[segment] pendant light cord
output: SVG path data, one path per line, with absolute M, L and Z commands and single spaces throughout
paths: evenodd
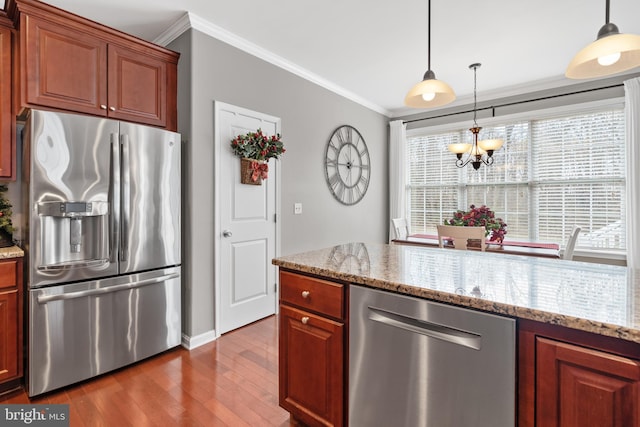
M 430 29 L 431 23 L 431 0 L 428 0 L 428 70 L 431 70 L 430 61 L 431 56 L 430 53 L 431 49 L 430 48 L 431 33 Z
M 606 24 L 609 24 L 610 20 L 610 0 L 606 0 Z
M 476 119 L 477 107 L 477 82 L 476 84 L 477 78 L 476 80 L 477 72 L 477 68 L 480 64 L 474 64 L 472 65 L 474 72 L 474 98 L 473 115 L 474 127 L 478 127 Z

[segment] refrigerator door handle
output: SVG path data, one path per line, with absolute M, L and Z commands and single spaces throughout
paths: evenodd
M 120 194 L 120 171 L 119 160 L 120 146 L 117 133 L 110 133 L 111 154 L 110 171 L 111 178 L 110 183 L 110 210 L 109 235 L 110 263 L 117 263 L 118 259 L 119 240 L 120 218 L 119 206 Z
M 121 205 L 120 256 L 120 261 L 126 262 L 128 258 L 128 253 L 129 247 L 128 236 L 130 217 L 130 171 L 129 138 L 128 134 L 121 134 L 121 141 L 121 196 L 120 201 Z
M 57 264 L 45 265 L 36 266 L 37 270 L 44 271 L 56 271 L 67 270 L 75 268 L 96 267 L 104 265 L 111 261 L 108 259 L 92 259 L 86 260 Z
M 37 302 L 40 304 L 45 304 L 54 301 L 75 299 L 80 298 L 101 295 L 118 291 L 132 289 L 163 282 L 180 277 L 180 273 L 171 273 L 171 274 L 149 279 L 129 283 L 107 287 L 67 293 L 51 295 L 41 295 L 37 297 Z
M 476 350 L 480 350 L 482 341 L 481 335 L 456 329 L 443 325 L 414 318 L 378 308 L 369 306 L 369 318 L 370 320 L 415 333 L 461 345 Z

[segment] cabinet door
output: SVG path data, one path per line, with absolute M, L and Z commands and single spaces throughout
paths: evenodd
M 0 382 L 17 376 L 19 364 L 18 359 L 19 355 L 18 342 L 18 290 L 0 293 Z
M 107 67 L 107 44 L 102 40 L 87 33 L 76 31 L 33 16 L 22 14 L 22 50 L 23 60 L 22 64 L 23 82 L 26 92 L 24 101 L 29 104 L 82 112 L 97 115 L 107 115 L 107 81 L 106 77 Z
M 14 178 L 13 171 L 15 151 L 15 141 L 13 137 L 13 116 L 11 110 L 12 94 L 11 89 L 13 85 L 11 69 L 11 29 L 0 26 L 0 78 L 2 81 L 0 83 L 0 178 L 6 178 L 10 179 Z
M 343 374 L 344 352 L 344 325 L 334 321 L 283 305 L 280 310 L 279 373 L 279 400 L 282 407 L 291 413 L 293 417 L 310 426 L 339 426 L 343 424 L 344 378 Z
M 164 127 L 166 123 L 167 81 L 167 63 L 152 56 L 145 54 L 143 50 L 132 50 L 118 45 L 110 44 L 108 50 L 108 70 L 109 116 L 113 118 L 155 125 Z
M 640 361 L 617 356 L 607 353 L 565 343 L 538 337 L 536 343 L 537 360 L 536 365 L 536 426 L 581 427 L 585 426 L 634 427 L 640 426 L 640 411 L 638 403 L 640 398 Z

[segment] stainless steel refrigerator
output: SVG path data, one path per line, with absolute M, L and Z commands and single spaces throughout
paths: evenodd
M 27 231 L 28 341 L 27 387 L 30 397 L 98 375 L 148 357 L 181 344 L 181 143 L 179 134 L 156 128 L 101 118 L 54 112 L 31 110 L 23 132 L 25 175 L 29 215 Z

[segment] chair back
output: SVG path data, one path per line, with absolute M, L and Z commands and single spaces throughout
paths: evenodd
M 581 226 L 574 225 L 568 240 L 566 244 L 562 255 L 562 259 L 569 260 L 573 259 L 573 255 L 577 240 L 579 234 L 581 230 Z
M 461 226 L 441 225 L 437 226 L 439 244 L 440 248 L 444 248 L 444 239 L 447 238 L 453 240 L 453 244 L 455 249 L 467 250 L 467 243 L 468 239 L 479 239 L 481 243 L 481 250 L 486 251 L 486 228 L 481 226 L 477 227 Z
M 391 220 L 395 234 L 395 239 L 406 240 L 409 234 L 409 230 L 407 220 L 404 218 L 396 218 Z

